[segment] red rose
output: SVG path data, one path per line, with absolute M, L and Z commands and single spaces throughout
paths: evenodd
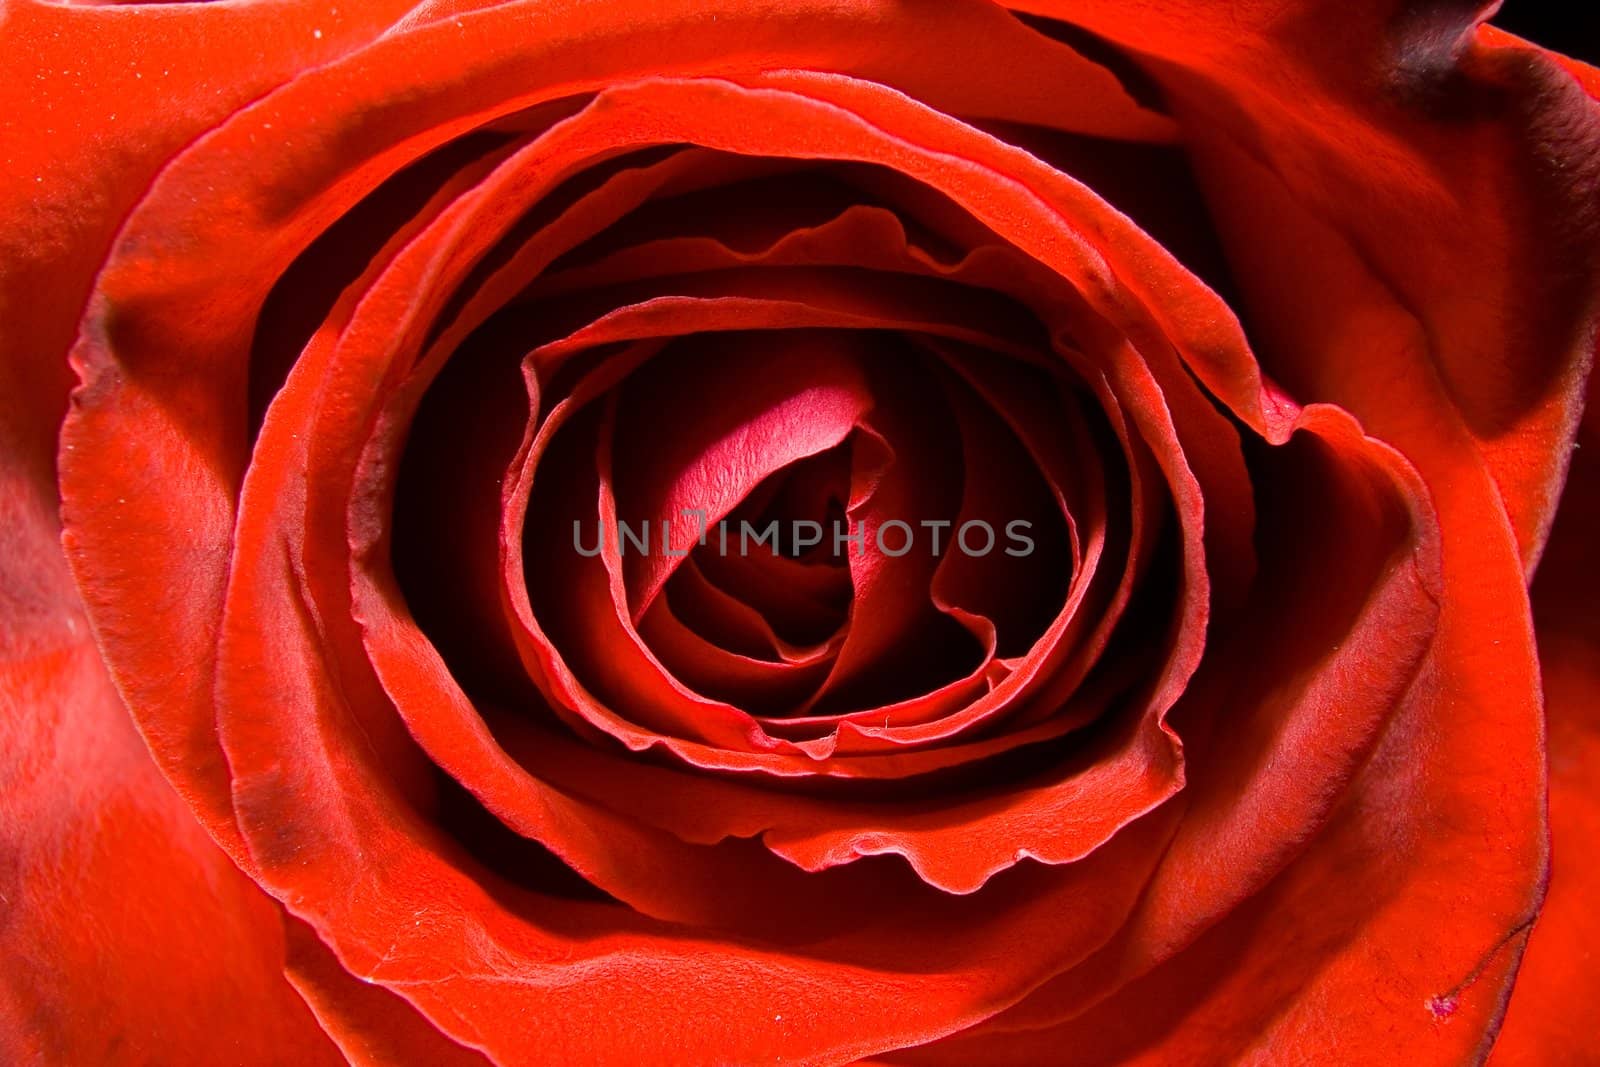
M 79 8 L 26 0 L 0 12 L 6 145 L 0 212 L 0 699 L 5 703 L 0 1040 L 6 1063 L 756 1063 L 1471 1062 L 1489 1055 L 1538 1064 L 1595 1052 L 1578 1008 L 1600 988 L 1588 915 L 1597 652 L 1593 604 L 1600 436 L 1579 426 L 1600 313 L 1600 123 L 1595 72 L 1479 24 L 1485 5 L 1184 2 L 888 3 L 226 4 Z

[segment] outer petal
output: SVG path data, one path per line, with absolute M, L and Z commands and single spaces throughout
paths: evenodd
M 346 1059 L 357 1067 L 388 1067 L 398 1064 L 416 1063 L 436 1067 L 484 1067 L 492 1062 L 479 1052 L 458 1044 L 441 1034 L 402 998 L 375 984 L 364 982 L 348 972 L 309 927 L 292 918 L 286 922 L 289 979 L 311 1007 Z
M 171 1054 L 193 1063 L 340 1063 L 339 1057 L 283 976 L 284 947 L 279 908 L 231 864 L 159 775 L 103 671 L 81 615 L 68 606 L 54 619 L 59 631 L 20 648 L 12 631 L 0 656 L 0 748 L 7 764 L 0 771 L 0 955 L 7 961 L 0 983 L 0 1058 L 9 1063 L 149 1063 Z M 15 604 L 6 604 L 5 628 L 16 625 Z
M 1592 555 L 1600 539 L 1600 411 L 1592 402 L 1594 387 L 1591 379 L 1591 403 L 1581 429 L 1560 511 L 1532 593 L 1545 686 L 1550 768 L 1550 810 L 1552 857 L 1550 890 L 1529 945 L 1492 1062 L 1497 1065 L 1538 1065 L 1577 1062 L 1600 1054 L 1600 1040 L 1590 1022 L 1591 1004 L 1600 1003 L 1600 923 L 1594 904 L 1600 897 L 1600 869 L 1595 846 L 1600 840 L 1600 632 L 1594 605 L 1600 601 L 1600 573 Z
M 1194 688 L 1201 705 L 1220 683 L 1225 692 L 1254 673 L 1243 663 L 1293 663 L 1307 653 L 1323 658 L 1302 689 L 1230 694 L 1210 733 L 1179 721 L 1192 757 L 1185 820 L 1122 935 L 1092 960 L 985 1027 L 903 1058 L 909 1063 L 1036 1063 L 1062 1046 L 1076 1049 L 1084 1063 L 1293 1062 L 1337 1048 L 1342 1062 L 1385 1062 L 1381 1049 L 1403 1048 L 1426 1063 L 1459 1063 L 1490 1034 L 1530 913 L 1526 898 L 1484 907 L 1499 864 L 1520 872 L 1527 859 L 1500 847 L 1480 850 L 1476 842 L 1507 840 L 1502 827 L 1526 811 L 1499 809 L 1507 795 L 1485 771 L 1509 745 L 1434 719 L 1442 678 L 1426 599 L 1437 594 L 1433 535 L 1414 527 L 1411 569 L 1372 558 L 1340 536 L 1341 550 L 1264 555 L 1263 603 L 1250 617 L 1266 630 L 1221 641 Z M 1300 522 L 1325 527 L 1315 508 L 1326 507 L 1367 531 L 1386 523 L 1359 485 L 1385 466 L 1407 483 L 1412 520 L 1426 526 L 1426 493 L 1393 455 L 1352 433 L 1347 417 L 1318 406 L 1303 416 L 1332 452 L 1373 464 L 1332 502 L 1295 501 L 1297 479 L 1264 494 L 1267 547 L 1297 543 L 1284 534 Z M 1354 583 L 1303 567 L 1306 559 L 1339 559 L 1383 579 L 1338 635 L 1316 633 L 1351 610 L 1332 590 Z M 1349 782 L 1335 807 L 1336 792 L 1308 793 L 1309 780 Z M 1468 862 L 1477 876 L 1470 894 L 1454 879 Z M 1490 783 L 1479 792 L 1458 786 L 1456 772 Z M 1429 814 L 1436 795 L 1449 797 L 1449 814 Z M 1285 628 L 1277 621 L 1296 612 L 1305 625 Z
M 301 3 L 95 11 L 23 1 L 0 8 L 0 111 L 6 155 L 0 174 L 0 474 L 0 943 L 0 1058 L 7 1062 L 103 1063 L 177 1056 L 188 1062 L 337 1063 L 340 1058 L 282 975 L 284 950 L 279 908 L 231 865 L 157 771 L 103 668 L 60 552 L 54 469 L 57 432 L 72 381 L 65 356 L 94 273 L 120 220 L 165 158 L 200 132 L 302 68 L 325 61 L 374 36 L 403 5 L 385 0 L 338 19 L 324 5 Z
M 1337 400 L 1416 463 L 1433 492 L 1444 532 L 1445 596 L 1439 643 L 1388 744 L 1392 754 L 1370 766 L 1361 787 L 1387 799 L 1350 817 L 1329 840 L 1358 840 L 1360 818 L 1395 820 L 1395 788 L 1412 793 L 1437 842 L 1459 832 L 1463 849 L 1446 854 L 1429 847 L 1388 916 L 1380 913 L 1325 974 L 1343 980 L 1302 997 L 1261 1050 L 1285 1055 L 1344 1003 L 1372 997 L 1374 979 L 1392 982 L 1424 929 L 1433 960 L 1455 954 L 1460 978 L 1445 989 L 1380 1004 L 1409 1037 L 1374 1025 L 1346 1040 L 1346 1054 L 1372 1035 L 1430 1060 L 1483 1049 L 1493 1035 L 1529 920 L 1542 894 L 1538 687 L 1522 584 L 1508 570 L 1536 562 L 1557 500 L 1594 338 L 1598 134 L 1592 110 L 1547 56 L 1469 39 L 1471 5 L 1309 5 L 1298 19 L 1273 18 L 1280 5 L 1241 3 L 1226 36 L 1191 35 L 1193 4 L 1155 2 L 1140 21 L 1118 24 L 1106 15 L 1115 5 L 1038 5 L 1059 16 L 1079 18 L 1143 55 L 1190 131 L 1264 347 L 1263 361 L 1299 400 Z M 1224 956 L 1246 917 L 1209 942 L 1214 970 L 1249 973 Z M 1435 895 L 1434 879 L 1456 880 L 1470 869 L 1473 892 L 1448 901 Z M 1340 847 L 1318 842 L 1308 854 L 1309 868 L 1334 863 Z M 1426 778 L 1405 768 L 1418 751 L 1444 770 Z M 1129 1040 L 1174 1056 L 1180 1047 L 1148 1033 Z M 1164 987 L 1153 981 L 1139 986 L 1148 998 Z
M 66 357 L 93 279 L 117 227 L 164 161 L 202 132 L 285 80 L 369 41 L 406 7 L 405 1 L 379 0 L 339 17 L 322 4 L 303 0 L 246 5 L 86 9 L 22 0 L 0 9 L 0 115 L 7 155 L 0 173 L 0 376 L 0 491 L 8 533 L 30 545 L 22 559 L 57 554 L 55 444 L 72 380 Z M 30 584 L 39 581 L 21 569 L 6 580 Z M 209 828 L 226 839 L 233 832 L 225 823 L 212 822 Z
M 0 1059 L 10 1064 L 148 1062 L 178 1052 L 187 1063 L 336 1063 L 340 1060 L 282 974 L 285 949 L 278 906 L 234 868 L 160 776 L 105 674 L 49 523 L 15 481 L 0 481 L 0 959 Z M 14 473 L 14 456 L 0 454 L 0 473 Z
M 37 481 L 42 495 L 54 499 L 52 465 L 56 435 L 72 380 L 65 359 L 96 268 L 108 252 L 112 234 L 163 162 L 200 133 L 299 71 L 325 62 L 374 37 L 410 0 L 376 0 L 340 17 L 327 15 L 324 4 L 302 0 L 204 7 L 90 10 L 29 0 L 16 0 L 0 9 L 0 139 L 5 145 L 0 177 L 0 384 L 0 453 Z
M 1550 763 L 1550 818 L 1553 841 L 1550 890 L 1523 963 L 1518 982 L 1492 1063 L 1537 1065 L 1567 1061 L 1598 1052 L 1593 1027 L 1585 1025 L 1585 1008 L 1600 1000 L 1600 927 L 1592 905 L 1600 891 L 1600 865 L 1595 862 L 1593 843 L 1600 840 L 1600 799 L 1595 788 L 1600 769 L 1600 634 L 1592 607 L 1600 598 L 1600 575 L 1593 563 L 1594 546 L 1600 543 L 1600 414 L 1591 373 L 1588 402 L 1551 540 L 1532 592 L 1545 689 Z M 1600 101 L 1600 69 L 1557 56 L 1593 100 Z M 1523 43 L 1488 26 L 1482 34 L 1486 44 L 1522 47 Z
M 1479 461 L 1503 495 L 1525 566 L 1535 563 L 1554 511 L 1590 352 L 1587 340 L 1595 312 L 1596 236 L 1600 221 L 1600 122 L 1557 62 L 1537 49 L 1515 47 L 1498 31 L 1472 34 L 1488 2 L 1420 3 L 1410 0 L 1316 1 L 1289 7 L 1274 0 L 1243 0 L 1221 21 L 1199 0 L 1144 0 L 1135 19 L 1119 0 L 1020 0 L 1015 7 L 1086 28 L 1128 49 L 1157 81 L 1183 127 L 1243 293 L 1243 305 L 1264 339 L 1263 364 L 1301 399 L 1343 402 L 1381 437 L 1403 419 L 1436 438 L 1453 434 L 1466 462 Z M 1359 362 L 1384 365 L 1389 386 L 1351 379 L 1350 366 L 1300 342 L 1301 332 L 1322 331 L 1301 316 L 1309 304 L 1355 325 L 1381 312 L 1410 329 L 1406 344 Z M 1367 275 L 1369 290 L 1353 290 L 1311 245 L 1332 242 Z

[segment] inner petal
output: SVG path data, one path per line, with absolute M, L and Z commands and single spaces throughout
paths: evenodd
M 758 335 L 703 335 L 678 348 L 682 356 L 651 361 L 621 389 L 614 452 L 618 519 L 643 532 L 654 550 L 624 555 L 624 577 L 630 610 L 636 619 L 650 606 L 678 565 L 709 527 L 727 517 L 764 479 L 799 460 L 843 443 L 874 402 L 859 363 L 864 354 L 855 335 L 837 331 L 784 331 Z

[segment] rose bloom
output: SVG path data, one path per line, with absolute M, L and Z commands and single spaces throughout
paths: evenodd
M 1600 74 L 1485 24 L 1495 4 L 1390 0 L 843 0 L 278 0 L 109 6 L 6 0 L 0 18 L 0 1053 L 4 1064 L 1422 1064 L 1595 1062 L 1600 686 L 1600 417 L 1585 406 L 1600 306 Z M 725 550 L 695 533 L 716 526 L 831 531 Z M 997 550 L 950 549 L 956 531 L 989 529 Z M 645 527 L 661 535 L 621 551 L 614 533 Z

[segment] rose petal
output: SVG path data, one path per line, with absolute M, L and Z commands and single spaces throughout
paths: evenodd
M 685 358 L 659 357 L 622 385 L 611 461 L 618 513 L 636 531 L 643 520 L 659 544 L 663 520 L 671 525 L 670 553 L 688 552 L 701 532 L 727 517 L 758 483 L 791 464 L 842 444 L 874 404 L 861 363 L 863 354 L 848 336 L 789 333 L 750 338 L 737 347 L 718 346 L 714 337 L 689 341 L 693 353 Z M 625 557 L 624 572 L 629 604 L 636 620 L 659 593 L 681 557 L 655 549 Z M 703 521 L 683 514 L 697 508 L 705 513 Z
M 1600 635 L 1593 621 L 1597 590 L 1593 551 L 1600 538 L 1600 409 L 1590 403 L 1577 441 L 1561 505 L 1533 587 L 1534 612 L 1544 684 L 1548 730 L 1552 856 L 1549 893 L 1534 929 L 1491 1062 L 1497 1065 L 1535 1065 L 1569 1060 L 1590 1048 L 1594 1039 L 1583 1008 L 1600 994 L 1600 930 L 1592 903 L 1600 877 L 1591 843 L 1600 839 L 1600 805 L 1595 791 L 1600 703 Z
M 405 28 L 344 62 L 305 67 L 306 56 L 326 60 L 352 40 L 331 30 L 348 24 L 357 36 L 389 21 L 387 6 L 365 6 L 374 21 L 339 23 L 305 41 L 302 22 L 274 8 L 253 8 L 236 36 L 207 33 L 208 22 L 152 7 L 121 11 L 30 4 L 20 10 L 38 18 L 36 40 L 71 47 L 82 34 L 58 32 L 61 20 L 93 20 L 101 42 L 119 25 L 139 35 L 143 54 L 220 63 L 231 81 L 241 70 L 233 50 L 165 44 L 158 28 L 194 31 L 197 41 L 265 43 L 262 34 L 300 31 L 301 41 L 265 50 L 302 75 L 214 133 L 188 167 L 169 168 L 158 183 L 160 190 L 121 246 L 131 260 L 189 238 L 185 267 L 135 281 L 139 270 L 107 277 L 117 302 L 165 315 L 160 359 L 182 350 L 203 381 L 221 382 L 266 291 L 318 227 L 399 167 L 471 125 L 623 76 L 639 62 L 642 45 L 654 70 L 667 55 L 689 71 L 742 54 L 751 67 L 833 55 L 839 40 L 860 41 L 862 65 L 942 100 L 946 80 L 906 61 L 904 50 L 879 44 L 894 36 L 865 30 L 908 15 L 868 5 L 798 14 L 787 4 L 769 11 L 741 6 L 716 18 L 699 3 L 673 9 L 588 8 L 569 36 L 537 37 L 539 55 L 529 55 L 526 35 L 505 30 L 527 11 L 518 5 L 413 12 Z M 931 26 L 949 33 L 954 57 L 978 41 L 1003 50 L 1007 63 L 974 63 L 971 71 L 1006 71 L 990 82 L 989 101 L 1018 100 L 1016 75 L 1029 55 L 1038 57 L 1029 81 L 1048 114 L 1061 115 L 1062 86 L 1074 86 L 1090 129 L 1109 118 L 1117 133 L 1167 136 L 1170 126 L 1154 130 L 1137 109 L 1116 108 L 1126 98 L 1093 63 L 1076 62 L 1070 50 L 1040 44 L 987 4 L 972 4 Z M 244 460 L 236 447 L 196 433 L 180 435 L 142 463 L 164 472 L 211 470 L 217 479 L 190 494 L 195 544 L 220 542 Z M 219 766 L 204 710 L 213 670 L 202 662 L 180 695 L 169 682 L 143 682 L 137 706 L 192 710 L 161 729 L 169 736 L 156 746 L 164 768 Z M 159 611 L 184 647 L 207 648 L 226 561 L 199 550 L 178 568 L 211 606 L 198 612 Z M 229 838 L 225 787 L 215 776 L 202 783 L 189 773 L 183 785 L 215 833 Z M 73 558 L 87 560 L 99 531 L 126 531 L 124 523 L 93 513 L 78 500 Z M 253 147 L 268 127 L 295 132 L 279 146 L 278 166 L 269 173 L 257 166 Z M 160 421 L 159 404 L 122 396 L 118 414 Z M 240 211 L 222 216 L 210 208 L 207 190 L 229 188 Z M 116 641 L 133 650 L 150 629 L 143 618 L 117 630 Z M 156 153 L 185 140 L 150 137 L 140 170 L 147 174 Z M 504 84 L 524 84 L 531 68 L 543 79 L 515 98 L 503 96 Z M 412 102 L 406 109 L 355 106 L 399 96 Z M 314 225 L 285 225 L 279 207 L 299 203 L 298 219 Z M 102 380 L 103 362 L 86 355 L 85 377 Z M 150 92 L 165 114 L 175 96 L 152 85 Z M 206 106 L 237 107 L 239 98 L 223 93 Z M 134 462 L 125 462 L 117 484 L 134 484 Z M 246 246 L 257 252 L 246 265 L 227 252 Z M 335 113 L 319 105 L 330 98 L 351 103 Z M 63 309 L 78 305 L 62 286 L 41 289 L 63 293 Z M 234 8 L 219 8 L 205 18 L 234 19 Z M 52 45 L 22 49 L 41 58 L 52 55 Z M 100 419 L 85 405 L 79 428 Z M 141 515 L 151 528 L 162 528 L 164 516 Z M 7 21 L 8 36 L 25 25 L 17 15 Z M 178 215 L 185 210 L 199 225 L 192 233 Z M 120 207 L 101 217 L 106 228 L 123 213 Z M 17 82 L 30 97 L 38 87 L 25 77 Z M 160 595 L 135 597 L 148 611 Z M 1003 105 L 995 117 L 1026 117 Z M 155 237 L 138 252 L 141 231 Z M 980 111 L 984 94 L 967 98 Z M 54 327 L 67 341 L 65 318 Z M 129 123 L 135 143 L 144 134 Z M 85 134 L 99 124 L 76 124 Z
M 1535 49 L 1507 47 L 1504 34 L 1476 30 L 1492 5 L 1478 1 L 1443 7 L 1392 0 L 1351 11 L 1329 7 L 1286 21 L 1269 2 L 1242 5 L 1223 32 L 1195 34 L 1195 26 L 1219 27 L 1190 0 L 1146 4 L 1139 19 L 1124 19 L 1121 4 L 1030 0 L 1015 7 L 1076 22 L 1143 57 L 1194 140 L 1196 163 L 1264 349 L 1263 363 L 1301 399 L 1341 402 L 1379 435 L 1404 440 L 1390 425 L 1425 421 L 1433 436 L 1453 435 L 1466 465 L 1482 463 L 1505 496 L 1525 565 L 1535 564 L 1559 496 L 1564 451 L 1589 356 L 1596 268 L 1591 251 L 1600 228 L 1600 118 L 1555 60 Z M 1367 326 L 1387 317 L 1383 358 L 1329 360 L 1302 336 L 1375 352 Z M 1382 387 L 1345 373 L 1357 364 L 1385 368 Z M 1327 314 L 1326 323 L 1302 317 L 1308 307 Z M 1344 277 L 1353 261 L 1363 283 Z M 1324 325 L 1347 324 L 1330 337 Z
M 231 1062 L 241 1055 L 283 1057 L 314 1065 L 342 1062 L 282 975 L 284 947 L 280 909 L 231 863 L 159 774 L 104 671 L 57 548 L 33 554 L 18 553 L 31 526 L 6 521 L 0 567 L 0 773 L 0 897 L 6 908 L 0 943 L 7 965 L 0 987 L 0 1056 L 8 1062 L 83 1063 L 157 1059 L 176 1047 L 200 1061 Z M 14 496 L 0 492 L 0 509 L 18 521 Z
M 1523 815 L 1489 771 L 1507 757 L 1507 724 L 1517 705 L 1474 707 L 1456 698 L 1449 719 L 1434 719 L 1462 661 L 1443 652 L 1454 630 L 1432 631 L 1434 610 L 1501 621 L 1503 641 L 1515 631 L 1503 623 L 1507 589 L 1518 589 L 1520 569 L 1509 535 L 1500 543 L 1500 589 L 1436 605 L 1438 561 L 1419 482 L 1394 455 L 1353 433 L 1347 416 L 1310 407 L 1301 422 L 1349 472 L 1342 489 L 1391 515 L 1381 523 L 1361 522 L 1368 538 L 1382 524 L 1392 529 L 1357 555 L 1337 533 L 1338 558 L 1378 580 L 1352 619 L 1348 605 L 1328 611 L 1326 621 L 1347 629 L 1334 656 L 1304 691 L 1237 705 L 1251 709 L 1251 723 L 1216 722 L 1225 733 L 1192 741 L 1191 808 L 1137 915 L 1111 949 L 991 1025 L 905 1062 L 966 1062 L 981 1047 L 986 1062 L 1023 1062 L 1066 1040 L 1083 1044 L 1090 1062 L 1235 1058 L 1338 1044 L 1360 1058 L 1385 1056 L 1398 1043 L 1412 1054 L 1448 1062 L 1483 1053 L 1533 914 L 1532 896 L 1500 891 L 1488 909 L 1486 886 L 1519 887 L 1515 875 L 1537 865 L 1527 855 L 1477 843 L 1508 840 Z M 1305 769 L 1318 764 L 1320 781 L 1352 776 L 1346 795 L 1307 796 Z M 1242 641 L 1252 662 L 1290 664 L 1297 658 L 1246 633 Z M 1224 651 L 1219 674 L 1197 679 L 1201 708 L 1229 669 Z M 1277 635 L 1327 656 L 1309 632 Z M 1221 841 L 1233 842 L 1226 870 L 1213 864 Z M 1294 861 L 1275 881 L 1271 849 Z M 1308 579 L 1325 592 L 1363 584 Z M 1208 911 L 1221 921 L 1190 944 Z M 1265 587 L 1272 596 L 1299 597 L 1291 584 Z M 1386 663 L 1389 676 L 1375 687 L 1371 665 Z M 1475 730 L 1472 717 L 1492 717 L 1494 729 Z M 1468 890 L 1459 879 L 1465 862 L 1474 874 Z M 1303 836 L 1326 817 L 1333 815 L 1320 835 Z M 1293 544 L 1275 532 L 1264 544 Z M 1357 515 L 1341 501 L 1334 514 Z M 1386 546 L 1403 564 L 1385 562 Z M 1268 557 L 1268 575 L 1284 564 Z
M 449 1067 L 481 1066 L 493 1063 L 481 1053 L 449 1040 L 402 998 L 375 984 L 362 982 L 347 971 L 310 928 L 293 918 L 285 923 L 288 945 L 286 972 L 346 1061 L 358 1067 L 376 1067 L 411 1060 Z

